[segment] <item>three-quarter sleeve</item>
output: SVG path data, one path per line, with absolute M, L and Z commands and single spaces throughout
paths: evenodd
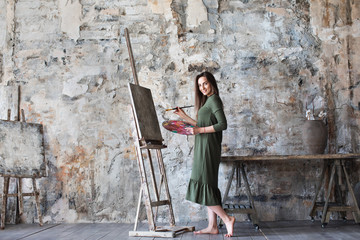
M 213 104 L 211 104 L 211 109 L 217 121 L 217 123 L 213 125 L 214 129 L 216 132 L 226 130 L 227 128 L 227 122 L 223 109 L 223 105 L 221 100 L 219 96 L 215 95 L 214 98 Z

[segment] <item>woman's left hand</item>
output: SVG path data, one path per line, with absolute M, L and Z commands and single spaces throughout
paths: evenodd
M 196 135 L 200 133 L 200 128 L 195 126 L 195 127 L 184 128 L 192 135 Z

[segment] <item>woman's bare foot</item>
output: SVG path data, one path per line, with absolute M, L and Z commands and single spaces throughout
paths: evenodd
M 230 220 L 231 221 L 225 222 L 224 222 L 226 226 L 228 233 L 224 235 L 226 236 L 224 237 L 231 237 L 233 236 L 233 232 L 235 220 L 235 217 L 231 216 L 229 216 Z
M 194 234 L 218 234 L 219 232 L 218 228 L 216 227 L 217 228 L 212 227 L 208 227 L 199 231 L 194 231 Z

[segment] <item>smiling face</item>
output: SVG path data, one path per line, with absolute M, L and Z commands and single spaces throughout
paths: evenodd
M 210 83 L 209 82 L 206 77 L 200 77 L 198 80 L 198 85 L 200 92 L 204 95 L 208 96 L 208 97 L 212 95 L 213 93 L 212 87 Z

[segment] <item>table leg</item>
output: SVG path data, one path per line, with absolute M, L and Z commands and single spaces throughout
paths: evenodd
M 335 201 L 336 203 L 340 203 L 341 206 L 345 206 L 346 204 L 344 197 L 344 192 L 345 188 L 342 177 L 343 176 L 342 171 L 343 171 L 341 167 L 342 166 L 336 166 L 336 172 L 334 181 L 335 183 Z M 340 216 L 345 222 L 346 220 L 346 211 L 339 211 Z
M 224 195 L 222 203 L 224 205 L 226 203 L 231 185 L 235 172 L 235 171 L 238 167 L 237 164 L 233 163 L 233 164 L 229 180 L 228 180 L 226 189 Z M 220 217 L 219 225 L 220 229 L 223 225 L 223 222 L 221 218 Z
M 315 192 L 315 195 L 313 199 L 310 213 L 311 221 L 314 221 L 314 217 L 316 213 L 316 203 L 318 195 L 324 183 L 324 179 L 325 173 L 329 167 L 328 162 L 329 161 L 324 160 L 323 168 L 321 173 L 319 182 Z
M 227 201 L 228 195 L 231 185 L 234 175 L 235 171 L 237 168 L 236 164 L 234 162 L 232 169 L 229 180 L 228 181 L 227 185 L 223 199 L 223 203 L 225 203 Z
M 334 182 L 334 178 L 336 166 L 338 162 L 338 160 L 336 160 L 331 169 L 331 174 L 328 189 L 326 196 L 325 202 L 323 210 L 321 224 L 322 222 L 322 227 L 325 227 L 329 221 L 329 216 L 326 214 L 330 214 L 328 212 L 329 200 L 333 183 Z
M 356 197 L 355 196 L 352 186 L 351 186 L 348 174 L 344 165 L 344 163 L 345 162 L 341 161 L 341 166 L 344 172 L 346 180 L 348 187 L 349 190 L 353 200 L 355 208 L 355 211 L 352 212 L 354 217 L 354 219 L 356 223 L 360 223 L 360 212 Z
M 251 208 L 253 209 L 253 213 L 251 213 L 252 221 L 256 229 L 258 229 L 258 221 L 256 209 L 254 203 L 254 202 L 249 185 L 247 178 L 246 173 L 244 169 L 244 165 L 242 162 L 241 167 L 241 171 L 245 185 L 249 201 L 250 205 L 251 203 Z
M 247 214 L 252 221 L 255 228 L 255 229 L 259 229 L 256 209 L 254 204 L 254 200 L 251 194 L 249 183 L 247 179 L 246 173 L 244 169 L 244 164 L 242 163 L 233 163 L 232 171 L 231 172 L 223 199 L 224 209 L 226 212 L 242 214 Z M 238 184 L 241 180 L 239 178 L 241 174 L 244 181 L 246 192 L 249 202 L 249 208 L 240 208 L 242 207 L 235 205 L 237 204 L 230 204 L 226 207 L 226 203 L 228 196 L 228 195 L 235 173 L 236 170 L 237 180 L 236 188 L 237 187 L 239 187 Z M 219 227 L 222 227 L 223 223 L 221 219 L 220 220 Z

